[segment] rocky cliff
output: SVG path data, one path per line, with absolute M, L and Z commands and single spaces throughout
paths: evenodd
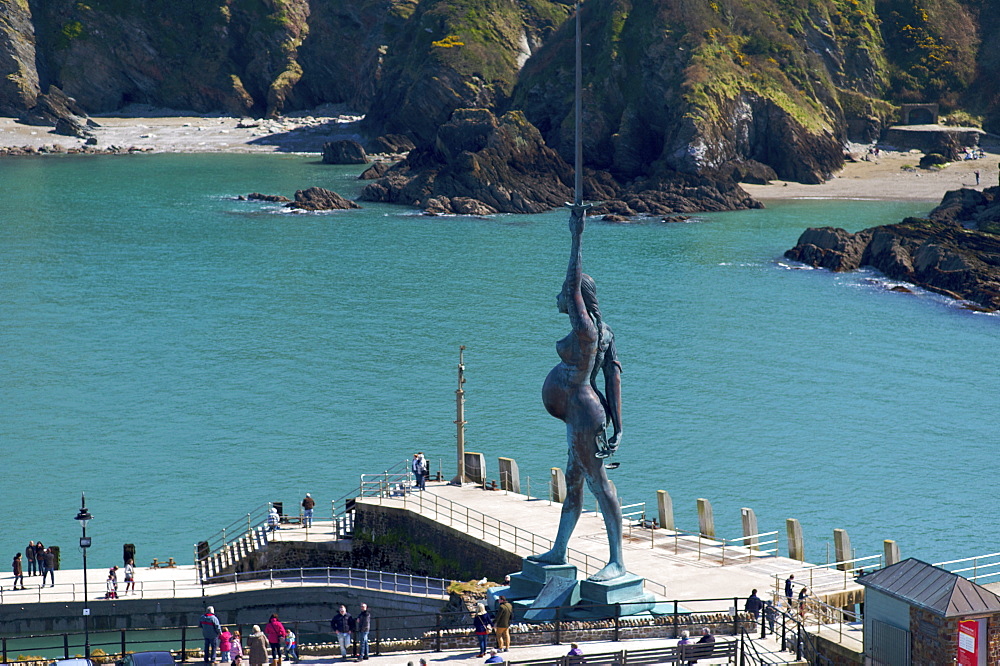
M 871 228 L 852 234 L 838 228 L 810 228 L 802 234 L 796 246 L 785 253 L 786 258 L 835 271 L 849 271 L 864 266 L 875 268 L 890 278 L 908 282 L 955 299 L 970 301 L 989 311 L 1000 310 L 1000 229 L 1000 186 L 983 191 L 965 190 L 950 192 L 927 219 L 908 218 L 897 224 Z
M 574 8 L 568 0 L 175 0 L 0 0 L 0 110 L 18 116 L 32 106 L 39 91 L 58 86 L 90 113 L 113 111 L 132 102 L 175 108 L 257 115 L 276 114 L 329 102 L 349 104 L 365 114 L 370 134 L 404 133 L 419 142 L 430 142 L 455 109 L 481 107 L 498 115 L 517 108 L 564 159 L 570 157 L 572 26 L 566 20 Z M 983 0 L 586 0 L 582 12 L 585 35 L 585 159 L 589 168 L 609 173 L 622 184 L 675 172 L 727 178 L 736 173 L 817 182 L 840 166 L 843 139 L 872 140 L 895 113 L 893 104 L 906 101 L 940 102 L 945 112 L 958 109 L 986 117 L 987 129 L 1000 129 L 1000 19 Z

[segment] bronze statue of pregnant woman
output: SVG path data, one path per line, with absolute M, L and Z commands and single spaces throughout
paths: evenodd
M 562 361 L 547 375 L 542 392 L 544 405 L 550 414 L 566 423 L 569 452 L 566 474 L 566 496 L 554 545 L 550 551 L 528 558 L 541 563 L 565 564 L 569 539 L 582 512 L 584 483 L 596 497 L 605 522 L 610 552 L 608 564 L 588 579 L 596 581 L 608 581 L 627 574 L 622 557 L 622 518 L 620 504 L 606 473 L 603 459 L 616 452 L 621 440 L 620 364 L 617 357 L 612 330 L 603 322 L 599 308 L 593 279 L 582 272 L 582 237 L 585 225 L 585 206 L 578 199 L 572 207 L 569 225 L 572 239 L 567 276 L 557 299 L 558 310 L 569 315 L 572 332 L 557 343 L 557 351 Z M 604 393 L 597 389 L 597 372 L 603 372 L 605 383 Z M 609 439 L 605 433 L 609 425 L 614 429 Z

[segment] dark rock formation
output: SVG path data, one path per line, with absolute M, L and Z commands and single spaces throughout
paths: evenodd
M 80 109 L 75 100 L 66 95 L 63 91 L 54 86 L 50 86 L 48 93 L 37 95 L 34 105 L 18 120 L 24 124 L 39 126 L 55 126 L 55 133 L 87 139 L 92 134 L 89 130 L 89 126 L 98 126 L 94 122 L 86 118 L 86 113 Z
M 482 109 L 459 109 L 438 131 L 435 143 L 413 149 L 406 159 L 390 168 L 385 177 L 366 186 L 360 195 L 362 200 L 398 203 L 427 207 L 432 199 L 437 212 L 459 213 L 469 208 L 466 199 L 475 199 L 481 204 L 474 214 L 482 214 L 486 211 L 528 213 L 541 212 L 560 205 L 571 198 L 572 171 L 556 153 L 545 145 L 537 131 L 519 112 L 511 112 L 498 119 L 489 111 Z
M 414 142 L 407 136 L 400 134 L 389 134 L 380 136 L 371 141 L 369 148 L 371 152 L 398 154 L 406 153 L 415 148 Z
M 346 165 L 359 164 L 369 164 L 369 159 L 364 149 L 359 142 L 351 140 L 336 140 L 338 141 L 328 142 L 323 145 L 322 154 L 322 162 L 325 164 Z
M 373 180 L 381 178 L 387 173 L 391 165 L 386 162 L 378 161 L 373 163 L 357 177 L 361 180 Z
M 247 200 L 263 201 L 268 202 L 278 202 L 282 203 L 292 201 L 289 199 L 281 195 L 271 195 L 254 192 L 246 196 Z
M 355 209 L 362 208 L 356 203 L 346 199 L 332 191 L 317 187 L 311 187 L 304 190 L 296 191 L 294 201 L 285 206 L 289 208 L 312 211 Z
M 980 198 L 966 191 L 950 192 L 929 219 L 907 218 L 900 223 L 871 228 L 852 234 L 836 228 L 810 228 L 802 234 L 796 246 L 785 253 L 787 258 L 836 271 L 848 271 L 864 266 L 875 268 L 890 278 L 910 282 L 931 291 L 957 299 L 971 301 L 990 311 L 1000 309 L 1000 236 L 988 229 L 1000 230 L 1000 187 L 987 189 Z M 983 220 L 979 230 L 966 229 L 955 222 Z
M 547 147 L 534 127 L 518 112 L 510 112 L 498 120 L 490 111 L 482 109 L 460 109 L 439 129 L 434 144 L 415 148 L 405 160 L 391 167 L 383 177 L 363 188 L 360 199 L 415 205 L 436 213 L 470 214 L 509 213 L 535 213 L 561 206 L 572 197 L 572 170 L 555 151 Z M 706 178 L 666 170 L 657 178 L 641 178 L 622 185 L 606 172 L 587 172 L 584 181 L 584 198 L 603 202 L 592 209 L 594 215 L 638 216 L 761 207 L 748 195 L 730 180 Z

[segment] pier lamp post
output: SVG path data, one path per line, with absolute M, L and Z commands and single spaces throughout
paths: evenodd
M 90 611 L 88 603 L 87 586 L 87 550 L 91 545 L 91 540 L 87 535 L 86 531 L 88 522 L 93 518 L 85 506 L 85 495 L 81 492 L 81 507 L 75 519 L 79 521 L 82 529 L 82 536 L 79 543 L 83 554 L 84 605 L 83 613 L 85 633 L 85 651 L 84 658 L 90 659 L 89 627 L 89 619 Z

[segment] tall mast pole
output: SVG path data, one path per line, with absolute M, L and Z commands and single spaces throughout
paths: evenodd
M 460 345 L 460 356 L 458 368 L 458 386 L 456 392 L 456 418 L 455 422 L 457 429 L 456 435 L 457 449 L 457 473 L 450 483 L 453 485 L 462 486 L 466 480 L 464 460 L 464 428 L 466 424 L 464 417 L 464 393 L 463 384 L 465 383 L 464 372 L 464 353 L 465 345 Z

